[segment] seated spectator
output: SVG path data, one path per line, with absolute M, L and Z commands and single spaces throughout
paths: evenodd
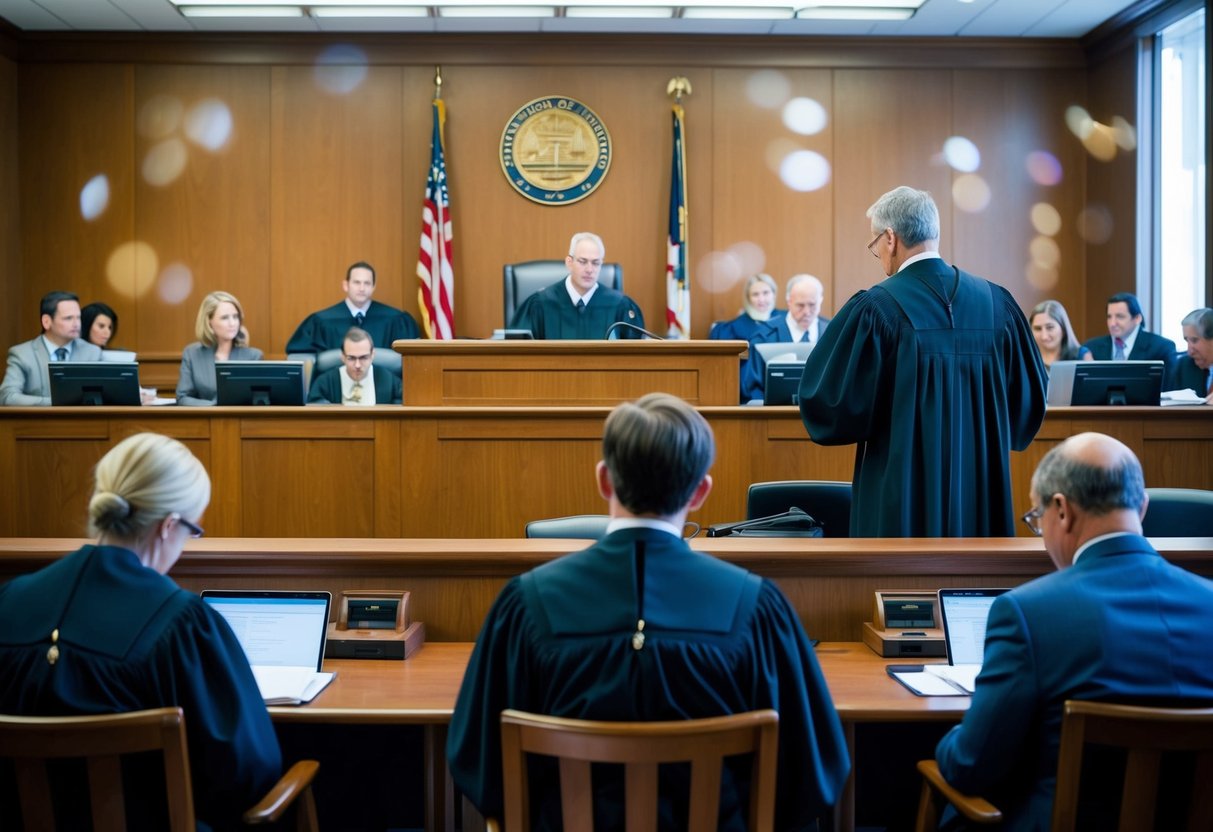
M 775 301 L 777 289 L 774 279 L 769 275 L 760 273 L 751 276 L 745 283 L 743 291 L 743 311 L 734 319 L 718 322 L 709 332 L 709 340 L 749 340 L 777 311 Z
M 551 562 L 510 580 L 497 598 L 481 630 L 460 691 L 449 733 L 447 755 L 455 785 L 488 817 L 503 812 L 500 712 L 508 707 L 555 716 L 607 721 L 674 720 L 718 716 L 765 708 L 779 710 L 776 829 L 806 829 L 838 798 L 850 767 L 843 733 L 815 656 L 795 611 L 773 582 L 689 548 L 681 536 L 687 513 L 700 507 L 710 492 L 714 439 L 705 418 L 681 400 L 663 393 L 616 407 L 607 420 L 595 481 L 612 517 L 605 537 L 589 548 Z M 720 829 L 745 828 L 750 760 L 733 760 L 721 785 Z M 550 761 L 535 761 L 530 778 L 536 830 L 560 827 L 558 779 Z M 622 829 L 619 773 L 596 781 L 596 829 Z M 685 787 L 681 802 L 662 794 L 663 828 L 687 828 Z
M 216 362 L 232 360 L 262 360 L 262 351 L 248 346 L 248 333 L 243 324 L 243 310 L 238 300 L 228 292 L 216 291 L 208 294 L 203 300 L 198 313 L 195 330 L 198 341 L 185 347 L 183 354 L 176 394 L 178 405 L 193 406 L 215 405 L 217 399 Z
M 101 302 L 94 302 L 84 307 L 81 311 L 81 331 L 84 339 L 102 349 L 115 349 L 110 345 L 116 337 L 118 326 L 118 316 L 110 306 Z
M 81 313 L 78 297 L 69 292 L 51 291 L 43 297 L 40 306 L 42 334 L 32 340 L 12 346 L 9 350 L 5 375 L 0 385 L 0 405 L 13 406 L 49 406 L 51 402 L 49 364 L 53 361 L 101 361 L 101 349 L 80 338 L 81 326 Z
M 18 577 L 0 587 L 0 713 L 36 716 L 114 713 L 176 705 L 184 710 L 195 810 L 202 821 L 217 826 L 230 826 L 276 782 L 282 764 L 278 741 L 243 650 L 224 620 L 196 595 L 180 588 L 166 575 L 178 559 L 187 540 L 203 534 L 198 524 L 211 496 L 210 480 L 201 463 L 178 440 L 143 432 L 120 441 L 96 466 L 88 514 L 90 533 L 97 539 L 34 574 Z M 142 759 L 127 768 L 128 792 L 139 791 L 140 799 L 127 801 L 128 829 L 151 829 L 165 817 L 163 784 L 158 793 L 151 784 L 164 781 L 162 761 Z M 60 829 L 88 828 L 85 818 L 59 818 Z M 0 796 L 0 828 L 10 828 L 6 808 L 16 803 Z M 87 812 L 87 804 L 60 810 Z
M 1207 404 L 1213 404 L 1213 308 L 1201 308 L 1189 313 L 1182 321 L 1183 332 L 1186 345 L 1186 355 L 1178 359 L 1175 367 L 1173 387 L 1179 389 L 1189 388 L 1198 395 L 1205 397 Z
M 419 338 L 419 331 L 416 321 L 409 313 L 371 299 L 376 287 L 376 272 L 369 263 L 359 261 L 350 266 L 341 287 L 346 297 L 335 305 L 311 314 L 300 324 L 285 346 L 287 354 L 309 353 L 317 355 L 328 350 L 340 348 L 345 335 L 351 327 L 357 327 L 367 332 L 376 343 L 390 347 L 395 340 Z
M 1029 318 L 1029 323 L 1032 328 L 1033 336 L 1046 369 L 1055 361 L 1094 360 L 1090 350 L 1079 343 L 1072 327 L 1064 306 L 1056 300 L 1045 300 L 1034 307 Z
M 786 290 L 788 312 L 782 316 L 774 316 L 766 324 L 760 325 L 750 339 L 749 359 L 743 367 L 741 378 L 741 403 L 764 398 L 766 362 L 755 346 L 762 343 L 802 342 L 815 345 L 830 319 L 819 315 L 823 301 L 824 287 L 818 278 L 807 274 L 800 274 L 789 279 Z
M 373 366 L 374 345 L 368 333 L 354 326 L 346 334 L 342 346 L 342 366 L 326 370 L 315 377 L 312 381 L 308 397 L 308 404 L 339 404 L 353 406 L 368 406 L 378 404 L 402 404 L 402 378 L 382 367 Z

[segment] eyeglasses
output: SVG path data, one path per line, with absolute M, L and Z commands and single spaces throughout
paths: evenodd
M 1042 530 L 1040 525 L 1040 521 L 1046 511 L 1045 506 L 1037 506 L 1022 515 L 1021 520 L 1035 536 L 1042 536 Z
M 579 258 L 573 258 L 578 265 L 582 267 L 591 266 L 597 269 L 603 265 L 603 261 L 599 259 L 592 260 L 590 259 L 577 257 Z
M 343 358 L 346 362 L 356 364 L 370 362 L 373 358 L 373 353 L 360 355 L 351 355 L 343 353 Z
M 190 532 L 190 538 L 197 539 L 204 537 L 205 533 L 204 529 L 197 525 L 187 520 L 179 514 L 176 514 L 177 521 Z
M 879 253 L 873 250 L 873 246 L 884 236 L 886 230 L 882 230 L 866 247 L 875 258 L 879 259 Z

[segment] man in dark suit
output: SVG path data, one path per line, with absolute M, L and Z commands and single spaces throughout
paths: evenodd
M 1138 298 L 1130 293 L 1117 293 L 1109 298 L 1107 304 L 1107 324 L 1110 335 L 1093 338 L 1084 344 L 1092 353 L 1095 360 L 1161 360 L 1165 363 L 1164 389 L 1169 389 L 1176 356 L 1176 347 L 1173 341 L 1147 331 L 1142 327 L 1143 315 Z
M 809 274 L 798 274 L 789 279 L 785 293 L 788 312 L 784 315 L 777 315 L 765 323 L 760 325 L 750 339 L 749 359 L 743 369 L 741 380 L 741 403 L 763 398 L 765 382 L 766 361 L 754 345 L 764 343 L 786 343 L 799 342 L 816 344 L 830 319 L 819 315 L 824 295 L 824 287 L 819 279 Z
M 400 377 L 385 368 L 373 366 L 374 344 L 369 334 L 360 328 L 352 327 L 346 332 L 342 345 L 342 365 L 322 372 L 313 379 L 309 391 L 308 404 L 338 404 L 354 406 L 368 406 L 378 404 L 402 404 L 402 382 Z
M 1205 398 L 1207 404 L 1213 404 L 1213 308 L 1202 308 L 1193 311 L 1183 319 L 1182 324 L 1187 354 L 1177 360 L 1174 372 L 1173 389 L 1188 389 Z
M 1207 704 L 1213 701 L 1213 663 L 1209 658 L 1208 637 L 1213 599 L 1213 583 L 1165 561 L 1141 534 L 1141 520 L 1148 508 L 1140 462 L 1124 444 L 1101 434 L 1085 433 L 1070 438 L 1044 456 L 1033 477 L 1031 491 L 1034 508 L 1022 518 L 1040 536 L 1059 571 L 1023 585 L 997 598 L 989 613 L 983 665 L 969 709 L 961 724 L 943 737 L 935 753 L 942 773 L 960 791 L 987 797 L 1004 811 L 1006 830 L 1048 829 L 1052 812 L 1063 705 L 1069 699 L 1129 699 Z M 1089 815 L 1079 823 L 1081 828 L 1115 828 Z M 1116 803 L 1099 794 L 1096 803 L 1115 810 Z
M 78 298 L 75 294 L 61 291 L 52 291 L 43 297 L 40 305 L 42 334 L 32 340 L 12 346 L 9 351 L 6 371 L 0 386 L 0 405 L 15 406 L 46 406 L 51 404 L 49 362 L 54 361 L 100 361 L 102 357 L 100 348 L 80 338 L 81 324 L 81 310 Z

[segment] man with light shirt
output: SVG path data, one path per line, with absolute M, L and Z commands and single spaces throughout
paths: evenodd
M 308 398 L 308 404 L 339 404 L 351 406 L 369 406 L 377 404 L 402 404 L 402 379 L 385 368 L 373 366 L 374 345 L 370 335 L 360 328 L 354 327 L 348 330 L 342 344 L 342 365 L 319 374 L 312 382 Z
M 798 274 L 789 279 L 785 293 L 788 310 L 785 315 L 775 316 L 757 329 L 750 339 L 749 359 L 742 371 L 741 384 L 741 403 L 763 398 L 767 363 L 755 346 L 762 343 L 789 343 L 793 342 L 816 344 L 830 319 L 820 315 L 825 288 L 819 279 L 809 274 Z
M 318 354 L 340 346 L 345 333 L 354 326 L 366 331 L 378 343 L 389 347 L 395 340 L 419 338 L 419 331 L 416 321 L 409 313 L 371 299 L 376 287 L 376 270 L 368 263 L 360 261 L 349 266 L 341 287 L 346 296 L 340 303 L 309 315 L 299 326 L 288 342 L 286 348 L 287 355 L 302 353 Z
M 1130 449 L 1112 437 L 1087 432 L 1068 439 L 1045 455 L 1031 479 L 1032 509 L 1021 519 L 1039 536 L 1058 570 L 997 597 L 988 616 L 983 665 L 970 706 L 961 724 L 943 737 L 935 752 L 942 775 L 961 792 L 985 797 L 1004 812 L 1004 830 L 1047 829 L 1051 819 L 1064 702 L 1071 699 L 1155 702 L 1206 708 L 1213 700 L 1213 667 L 1208 648 L 1213 583 L 1166 561 L 1141 534 L 1148 503 L 1141 466 Z M 1118 802 L 1098 793 L 1080 807 L 1078 829 L 1116 829 L 1116 820 L 1100 813 L 1118 810 Z
M 53 362 L 72 361 L 102 361 L 102 349 L 80 338 L 81 324 L 81 308 L 76 294 L 60 291 L 52 291 L 43 297 L 40 305 L 42 334 L 32 340 L 12 346 L 9 350 L 5 375 L 0 385 L 0 405 L 13 406 L 47 406 L 51 405 L 49 364 Z

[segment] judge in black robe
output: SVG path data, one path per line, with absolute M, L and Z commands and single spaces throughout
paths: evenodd
M 816 658 L 794 610 L 772 582 L 690 549 L 679 535 L 687 511 L 700 505 L 710 489 L 711 432 L 698 414 L 673 396 L 654 394 L 616 409 L 608 421 L 598 476 L 600 489 L 610 502 L 612 521 L 603 541 L 510 580 L 490 610 L 463 680 L 448 738 L 448 760 L 455 783 L 485 815 L 500 817 L 503 807 L 499 714 L 505 707 L 570 718 L 616 721 L 687 720 L 773 707 L 780 713 L 776 829 L 811 829 L 815 818 L 837 799 L 850 767 L 844 737 Z M 721 788 L 720 829 L 744 829 L 748 802 L 749 759 L 729 762 Z M 537 829 L 559 828 L 559 790 L 555 767 L 540 761 L 532 765 L 532 815 Z M 660 829 L 685 829 L 687 817 L 684 768 L 663 773 Z M 596 778 L 596 829 L 622 829 L 621 778 Z M 685 422 L 696 421 L 693 438 L 657 418 L 634 415 L 640 410 L 667 407 L 673 401 Z M 706 450 L 699 464 L 676 465 L 672 460 Z
M 419 338 L 419 329 L 415 320 L 409 313 L 371 299 L 376 285 L 375 271 L 370 264 L 361 261 L 351 265 L 341 286 L 347 297 L 333 306 L 314 313 L 305 318 L 288 341 L 286 348 L 287 354 L 304 353 L 318 354 L 333 349 L 340 349 L 346 334 L 352 327 L 357 327 L 369 333 L 374 343 L 388 347 L 396 340 Z
M 624 322 L 644 329 L 643 315 L 638 305 L 627 296 L 600 283 L 582 309 L 575 306 L 568 293 L 567 278 L 530 296 L 517 308 L 509 328 L 530 330 L 536 339 L 567 340 L 600 340 L 606 338 L 608 327 L 617 322 Z M 614 332 L 615 338 L 642 338 L 643 334 L 627 327 L 618 327 Z
M 1026 449 L 1043 421 L 1047 377 L 1027 321 L 1011 295 L 1002 287 L 949 266 L 938 255 L 938 212 L 928 193 L 902 187 L 883 196 L 869 211 L 877 238 L 869 245 L 892 277 L 867 291 L 858 292 L 837 314 L 808 359 L 800 388 L 800 412 L 811 439 L 822 445 L 857 444 L 853 484 L 852 537 L 1013 536 L 1009 451 Z

